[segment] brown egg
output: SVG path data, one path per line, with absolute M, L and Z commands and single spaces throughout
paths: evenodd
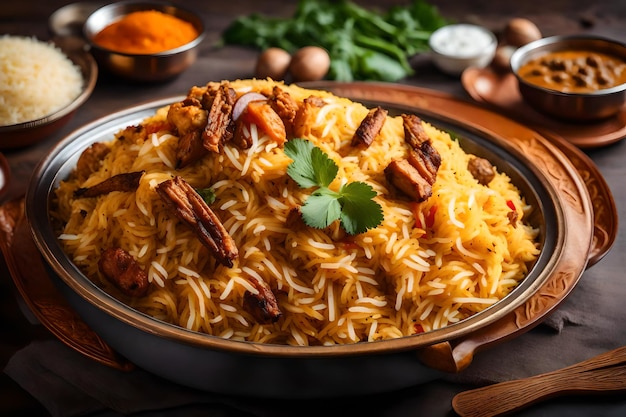
M 501 45 L 497 47 L 497 48 L 493 59 L 491 63 L 492 68 L 497 71 L 502 72 L 506 72 L 510 70 L 510 59 L 513 53 L 516 49 L 516 47 L 509 45 Z
M 523 18 L 513 18 L 506 24 L 504 31 L 504 42 L 509 45 L 516 47 L 520 47 L 534 41 L 542 38 L 542 34 L 536 25 L 530 20 Z
M 258 57 L 255 70 L 255 77 L 258 78 L 264 79 L 269 77 L 274 80 L 283 80 L 289 67 L 291 60 L 291 55 L 286 50 L 275 47 L 271 47 L 262 52 Z
M 289 71 L 295 81 L 315 81 L 323 79 L 326 75 L 330 67 L 330 57 L 328 53 L 325 49 L 315 46 L 307 46 L 300 49 L 294 53 L 289 67 Z

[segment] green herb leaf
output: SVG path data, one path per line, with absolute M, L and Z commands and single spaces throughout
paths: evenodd
M 409 58 L 417 53 L 429 50 L 428 42 L 431 32 L 448 23 L 447 19 L 443 18 L 435 7 L 423 0 L 414 0 L 407 6 L 392 6 L 388 11 L 370 10 L 346 0 L 300 0 L 293 16 L 283 19 L 253 14 L 236 19 L 222 34 L 221 43 L 253 46 L 260 49 L 266 49 L 273 46 L 282 48 L 292 53 L 298 48 L 311 45 L 320 46 L 329 52 L 331 59 L 331 65 L 327 78 L 341 81 L 364 80 L 396 81 L 413 73 L 409 63 Z M 376 67 L 372 61 L 383 62 L 386 68 L 390 68 L 392 72 Z M 386 56 L 372 58 L 373 54 Z
M 213 189 L 209 188 L 202 188 L 200 189 L 196 189 L 196 191 L 208 205 L 210 205 L 215 201 L 216 197 L 215 193 L 214 193 Z
M 372 199 L 377 195 L 370 185 L 360 182 L 345 183 L 338 192 L 327 188 L 335 178 L 338 172 L 338 168 L 334 161 L 311 142 L 303 139 L 293 139 L 285 144 L 285 152 L 293 161 L 287 168 L 287 174 L 303 188 L 319 187 L 306 199 L 301 209 L 302 217 L 307 225 L 317 228 L 326 228 L 335 221 L 340 220 L 343 228 L 351 235 L 362 233 L 380 224 L 383 219 L 382 207 Z
M 306 224 L 312 227 L 321 229 L 327 227 L 335 221 L 340 219 L 342 208 L 337 194 L 326 188 L 320 188 L 306 199 L 305 203 L 301 208 L 302 217 Z
M 285 144 L 284 150 L 287 156 L 294 160 L 294 163 L 290 164 L 287 172 L 289 176 L 297 182 L 300 187 L 304 188 L 308 188 L 316 186 L 328 187 L 337 174 L 338 168 L 334 161 L 309 141 L 301 139 L 293 139 Z
M 344 185 L 340 191 L 341 197 L 341 220 L 343 228 L 351 235 L 359 234 L 379 225 L 383 219 L 383 214 L 381 206 L 372 199 L 377 195 L 370 185 L 362 182 L 353 182 Z

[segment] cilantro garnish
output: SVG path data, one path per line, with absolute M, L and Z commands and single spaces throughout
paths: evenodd
M 347 233 L 355 235 L 377 226 L 383 221 L 382 207 L 372 199 L 377 195 L 370 185 L 362 182 L 352 182 L 342 185 L 337 192 L 327 188 L 339 172 L 335 162 L 311 142 L 304 139 L 293 139 L 285 144 L 284 153 L 294 161 L 287 167 L 287 174 L 302 188 L 317 187 L 306 200 L 301 208 L 302 218 L 307 225 L 317 228 L 325 228 L 335 221 L 340 220 L 342 226 Z
M 199 189 L 196 189 L 196 191 L 207 204 L 208 205 L 210 205 L 215 201 L 216 197 L 215 193 L 214 193 L 213 189 L 209 188 L 203 188 Z

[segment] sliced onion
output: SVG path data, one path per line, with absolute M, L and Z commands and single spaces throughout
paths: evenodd
M 244 94 L 238 98 L 233 107 L 232 116 L 233 120 L 237 120 L 248 105 L 252 101 L 266 101 L 267 97 L 259 93 L 255 92 L 250 92 Z

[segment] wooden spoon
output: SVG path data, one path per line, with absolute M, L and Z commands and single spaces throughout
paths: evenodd
M 503 382 L 459 393 L 452 399 L 452 405 L 455 411 L 462 417 L 488 417 L 516 411 L 545 399 L 568 394 L 583 394 L 617 392 L 626 391 L 626 347 L 621 347 L 576 364 L 554 371 L 527 378 Z

